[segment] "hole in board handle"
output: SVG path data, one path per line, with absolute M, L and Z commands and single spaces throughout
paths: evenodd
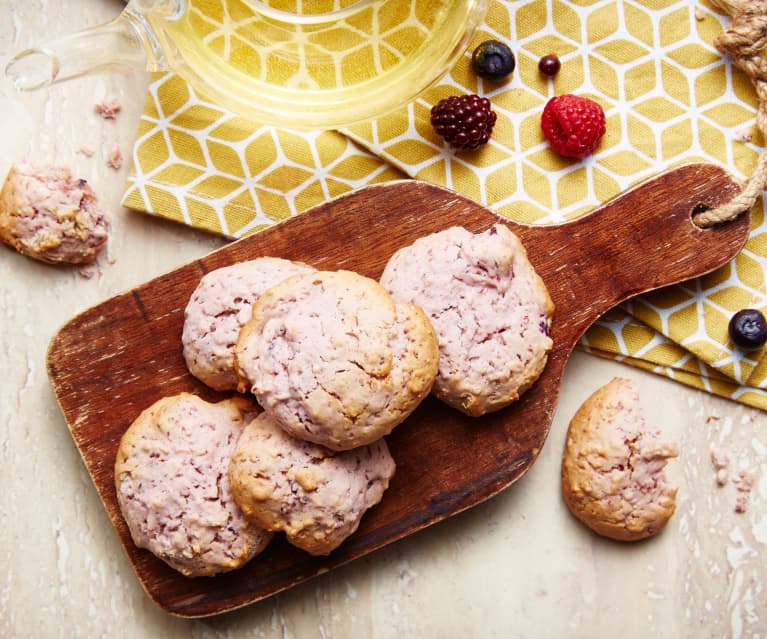
M 696 218 L 701 214 L 707 211 L 711 210 L 712 207 L 704 203 L 700 202 L 693 207 L 690 213 L 690 217 L 691 221 L 698 229 L 705 230 L 711 227 L 697 223 Z

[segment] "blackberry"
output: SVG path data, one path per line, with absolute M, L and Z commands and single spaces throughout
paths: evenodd
M 511 74 L 515 67 L 515 58 L 510 48 L 505 43 L 495 40 L 488 40 L 477 46 L 472 55 L 472 67 L 475 73 L 481 78 L 493 81 L 499 81 Z
M 734 314 L 730 320 L 728 326 L 728 331 L 733 342 L 738 346 L 744 349 L 754 349 L 763 346 L 767 341 L 767 321 L 764 316 L 759 310 L 753 309 L 743 309 Z
M 431 109 L 430 121 L 436 133 L 443 137 L 455 150 L 475 149 L 487 143 L 491 136 L 497 117 L 488 99 L 473 95 L 451 96 L 442 100 Z

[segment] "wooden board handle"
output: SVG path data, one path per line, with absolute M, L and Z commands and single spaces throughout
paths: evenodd
M 573 345 L 593 321 L 619 303 L 640 293 L 677 283 L 710 272 L 735 257 L 748 237 L 749 215 L 745 214 L 733 222 L 708 229 L 697 227 L 691 219 L 700 208 L 712 208 L 728 200 L 739 191 L 739 187 L 723 169 L 709 164 L 691 164 L 669 171 L 631 189 L 589 214 L 566 224 L 543 227 L 516 227 L 534 259 L 536 267 L 556 283 L 552 294 L 557 305 L 557 323 L 555 329 Z

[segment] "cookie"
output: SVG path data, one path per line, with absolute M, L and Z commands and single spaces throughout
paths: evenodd
M 208 576 L 237 569 L 262 551 L 273 536 L 248 521 L 232 498 L 228 477 L 229 462 L 245 425 L 259 410 L 255 403 L 245 398 L 237 398 L 211 404 L 192 394 L 182 393 L 158 401 L 141 413 L 124 434 L 119 445 L 115 466 L 115 482 L 118 502 L 135 545 L 150 551 L 173 568 L 187 576 Z
M 453 227 L 418 239 L 412 244 L 398 250 L 388 261 L 380 280 L 396 301 L 417 305 L 423 309 L 435 328 L 439 343 L 439 372 L 432 391 L 439 399 L 471 416 L 478 416 L 501 409 L 519 398 L 534 382 L 544 369 L 552 343 L 549 333 L 554 307 L 545 285 L 530 263 L 522 243 L 505 225 L 497 224 L 482 233 L 474 234 L 461 227 Z
M 647 538 L 662 530 L 674 512 L 677 489 L 669 486 L 663 472 L 668 460 L 679 454 L 675 443 L 662 440 L 659 433 L 647 430 L 641 410 L 638 391 L 632 381 L 617 377 L 591 395 L 578 410 L 570 422 L 561 467 L 561 486 L 563 497 L 571 512 L 586 525 L 600 535 L 622 541 L 632 541 Z
M 12 166 L 0 193 L 0 240 L 22 254 L 47 263 L 85 264 L 94 262 L 107 241 L 108 233 L 107 220 L 99 205 L 95 192 L 85 180 L 75 178 L 67 167 L 55 166 L 36 166 L 26 161 Z
M 395 470 L 395 464 L 383 440 L 348 451 L 335 452 L 321 446 L 291 437 L 266 414 L 262 413 L 247 426 L 240 439 L 230 465 L 230 481 L 234 497 L 247 517 L 260 527 L 272 531 L 284 531 L 289 542 L 313 555 L 326 555 L 336 548 L 357 529 L 364 513 L 380 501 Z
M 234 365 L 234 349 L 240 329 L 250 319 L 252 305 L 264 291 L 291 275 L 310 272 L 315 269 L 305 264 L 272 257 L 263 257 L 210 271 L 202 278 L 189 300 L 185 310 L 182 338 L 183 354 L 187 367 L 192 374 L 210 387 L 217 390 L 234 390 L 237 386 L 237 377 Z
M 430 390 L 437 372 L 438 348 L 435 334 L 428 320 L 420 309 L 408 304 L 395 304 L 385 290 L 374 280 L 349 271 L 323 271 L 289 278 L 266 291 L 254 305 L 252 319 L 242 328 L 235 350 L 241 392 L 251 390 L 261 405 L 283 429 L 295 437 L 323 445 L 334 450 L 345 450 L 371 443 L 386 435 L 409 415 Z

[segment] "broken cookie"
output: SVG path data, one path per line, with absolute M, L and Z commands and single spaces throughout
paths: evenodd
M 86 180 L 76 178 L 68 168 L 59 166 L 37 166 L 27 162 L 21 162 L 12 167 L 0 192 L 0 240 L 24 255 L 44 262 L 55 263 L 85 264 L 94 262 L 106 243 L 108 235 L 108 222 L 100 207 L 95 193 Z
M 668 485 L 663 470 L 669 459 L 678 456 L 676 443 L 662 440 L 659 433 L 648 431 L 640 409 L 638 392 L 632 381 L 622 378 L 615 378 L 590 396 L 576 413 L 569 425 L 561 469 L 561 485 L 563 496 L 571 512 L 586 525 L 600 535 L 622 541 L 634 541 L 652 536 L 664 527 L 674 512 L 677 489 Z

